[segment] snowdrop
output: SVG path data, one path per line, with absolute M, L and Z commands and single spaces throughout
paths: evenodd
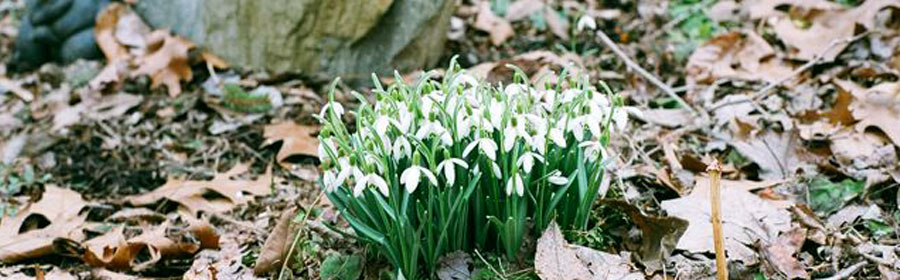
M 611 100 L 607 87 L 603 93 L 587 82 L 587 78 L 572 74 L 559 91 L 554 87 L 534 87 L 523 77 L 514 77 L 514 83 L 501 87 L 481 83 L 474 77 L 451 65 L 443 76 L 446 80 L 425 80 L 415 85 L 404 85 L 402 79 L 387 88 L 376 86 L 377 103 L 362 103 L 354 113 L 359 125 L 348 127 L 341 117 L 345 112 L 342 105 L 334 101 L 333 94 L 317 116 L 324 128 L 320 136 L 318 154 L 323 163 L 321 186 L 359 236 L 383 252 L 405 278 L 415 278 L 424 274 L 416 268 L 433 266 L 443 252 L 472 248 L 504 250 L 507 256 L 515 256 L 520 247 L 527 222 L 541 232 L 554 217 L 563 228 L 584 230 L 601 181 L 609 179 L 602 166 L 609 160 L 603 138 L 608 134 L 627 128 L 628 116 L 640 113 Z M 475 236 L 474 240 L 492 240 L 488 233 L 499 233 L 496 245 L 475 244 L 463 239 Z M 581 29 L 596 28 L 585 17 L 578 21 Z M 488 223 L 470 223 L 490 216 Z M 418 255 L 419 259 L 400 257 Z M 375 191 L 363 195 L 369 187 Z
M 524 194 L 524 185 L 523 181 L 521 177 L 517 172 L 516 174 L 508 179 L 506 186 L 506 194 L 511 196 L 514 189 L 515 193 L 519 196 L 523 196 Z
M 402 174 L 400 178 L 400 182 L 404 185 L 408 193 L 413 193 L 416 189 L 418 187 L 421 176 L 425 176 L 431 184 L 436 186 L 438 185 L 437 180 L 434 174 L 429 170 L 425 168 L 415 165 L 413 165 L 406 169 Z
M 354 169 L 354 180 L 356 180 L 356 184 L 353 190 L 353 194 L 356 198 L 360 196 L 367 186 L 375 186 L 385 197 L 389 196 L 389 190 L 386 181 L 380 176 L 374 173 L 364 174 L 358 169 Z
M 469 166 L 466 162 L 458 158 L 448 158 L 438 164 L 437 167 L 438 172 L 444 175 L 447 180 L 447 186 L 454 186 L 456 174 L 454 165 L 467 169 Z
M 579 20 L 576 25 L 576 30 L 579 34 L 585 30 L 594 30 L 597 28 L 596 23 L 593 17 L 588 15 L 583 15 Z
M 534 165 L 535 160 L 544 163 L 544 158 L 536 153 L 530 152 L 524 152 L 519 158 L 516 165 L 522 167 L 525 172 L 530 173 Z

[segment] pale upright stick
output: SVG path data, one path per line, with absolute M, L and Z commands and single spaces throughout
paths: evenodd
M 720 190 L 721 170 L 721 166 L 718 160 L 713 160 L 713 162 L 708 166 L 707 171 L 710 177 L 711 220 L 712 224 L 716 258 L 717 280 L 728 280 L 727 260 L 725 255 L 724 240 L 722 228 L 721 213 L 721 194 Z

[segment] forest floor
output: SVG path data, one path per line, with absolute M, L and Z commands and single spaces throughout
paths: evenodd
M 594 80 L 603 80 L 626 99 L 626 104 L 640 109 L 626 131 L 611 139 L 610 189 L 596 205 L 589 231 L 563 232 L 568 242 L 621 256 L 629 269 L 648 279 L 707 279 L 715 276 L 709 214 L 707 165 L 713 157 L 722 162 L 724 226 L 732 279 L 900 279 L 900 191 L 900 124 L 900 2 L 873 0 L 778 0 L 733 2 L 708 0 L 614 1 L 462 1 L 453 16 L 444 58 L 436 67 L 447 67 L 452 56 L 479 78 L 508 84 L 514 64 L 536 79 L 570 66 Z M 359 274 L 373 280 L 391 273 L 387 261 L 352 238 L 353 233 L 314 183 L 319 177 L 315 120 L 331 82 L 251 71 L 198 54 L 204 58 L 189 69 L 193 76 L 167 89 L 145 75 L 107 77 L 111 62 L 79 62 L 68 66 L 48 65 L 27 74 L 0 74 L 0 259 L 0 279 L 112 278 L 149 277 L 202 279 L 273 277 L 314 279 L 327 268 L 335 279 Z M 529 255 L 512 263 L 491 255 L 456 256 L 466 277 L 474 279 L 536 279 L 532 243 Z M 0 9 L 0 61 L 11 56 L 23 1 L 12 1 Z M 120 92 L 101 94 L 96 88 L 97 76 L 120 83 Z M 354 109 L 350 91 L 367 89 L 338 85 L 338 100 Z M 403 79 L 413 80 L 420 72 L 401 73 Z M 250 93 L 269 97 L 261 105 Z M 333 275 L 334 265 L 348 271 Z M 230 80 L 238 89 L 220 86 Z M 281 265 L 286 253 L 291 264 Z

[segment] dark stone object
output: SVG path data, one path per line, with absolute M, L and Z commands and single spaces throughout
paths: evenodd
M 33 70 L 48 62 L 56 62 L 66 64 L 79 59 L 98 59 L 103 57 L 102 53 L 97 46 L 93 34 L 93 28 L 96 16 L 111 0 L 27 0 L 26 5 L 26 10 L 22 19 L 14 52 L 7 66 L 8 70 L 16 72 Z

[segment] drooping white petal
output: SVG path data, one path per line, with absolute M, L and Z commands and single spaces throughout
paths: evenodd
M 503 104 L 498 100 L 494 100 L 491 104 L 489 109 L 491 124 L 495 127 L 499 128 L 502 124 L 502 120 L 504 108 Z
M 390 124 L 389 118 L 384 115 L 380 115 L 376 120 L 374 124 L 376 133 L 383 138 L 386 136 L 386 132 L 388 127 Z
M 411 167 L 406 169 L 401 175 L 400 181 L 405 187 L 408 193 L 413 193 L 419 184 L 420 170 L 414 166 Z
M 624 131 L 627 125 L 628 119 L 628 113 L 624 110 L 620 109 L 614 111 L 612 116 L 613 122 L 614 123 L 617 130 L 618 131 Z
M 491 161 L 495 161 L 496 159 L 497 144 L 491 139 L 486 138 L 482 138 L 482 139 L 478 141 L 480 142 L 479 146 L 480 148 L 484 153 Z
M 502 172 L 499 166 L 496 162 L 492 161 L 491 160 L 492 167 L 492 171 L 495 177 L 499 178 L 502 176 Z
M 549 131 L 549 135 L 552 141 L 558 146 L 562 148 L 566 148 L 566 141 L 564 135 L 563 129 L 560 127 L 555 127 Z
M 505 191 L 508 196 L 510 196 L 512 193 L 514 189 L 514 182 L 515 184 L 514 178 L 510 177 L 507 182 Z
M 568 179 L 562 176 L 561 177 L 561 172 L 557 170 L 554 171 L 550 173 L 552 174 L 548 177 L 548 182 L 555 185 L 564 185 L 568 183 Z
M 507 127 L 504 131 L 503 137 L 504 137 L 503 145 L 504 151 L 508 152 L 511 151 L 514 146 L 517 139 L 519 133 L 517 131 L 514 127 Z
M 354 197 L 359 197 L 365 189 L 366 185 L 367 185 L 367 181 L 365 177 L 360 178 L 362 179 L 357 179 L 357 181 L 353 190 L 353 193 Z
M 585 30 L 594 30 L 598 27 L 596 27 L 596 23 L 593 17 L 588 15 L 585 15 L 580 18 L 576 25 L 576 30 L 579 34 Z
M 385 197 L 389 196 L 389 190 L 386 181 L 381 177 L 376 174 L 370 174 L 369 177 L 369 183 L 375 185 L 378 189 Z
M 479 139 L 468 144 L 464 150 L 463 155 L 463 157 L 468 157 L 469 154 L 478 146 L 479 142 Z
M 587 116 L 587 122 L 589 129 L 594 136 L 600 136 L 602 133 L 601 127 L 600 125 L 603 120 L 602 114 L 600 113 L 592 113 Z
M 516 192 L 520 197 L 524 195 L 524 184 L 521 176 L 518 173 L 514 176 L 515 180 Z
M 437 178 L 436 177 L 431 171 L 427 169 L 422 167 L 418 167 L 420 170 L 421 174 L 423 174 L 433 186 L 437 186 L 438 184 Z

